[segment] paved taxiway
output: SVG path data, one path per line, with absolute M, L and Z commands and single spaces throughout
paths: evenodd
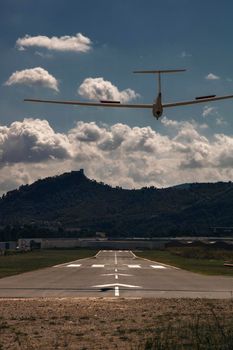
M 75 261 L 59 265 L 52 267 L 0 279 L 0 297 L 112 297 L 194 297 L 217 298 L 233 298 L 233 278 L 220 276 L 206 276 L 189 272 L 170 266 L 138 258 L 130 251 L 108 251 L 102 250 L 94 257 Z

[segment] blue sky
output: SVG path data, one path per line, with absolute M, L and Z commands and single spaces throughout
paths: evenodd
M 9 129 L 15 121 L 22 123 L 27 118 L 31 118 L 31 128 L 35 119 L 46 120 L 56 135 L 64 134 L 66 137 L 79 121 L 89 126 L 94 124 L 102 130 L 105 123 L 109 129 L 120 122 L 133 130 L 138 127 L 143 134 L 143 128 L 148 128 L 161 137 L 168 137 L 170 142 L 187 129 L 195 129 L 200 137 L 207 138 L 212 154 L 216 153 L 212 142 L 220 134 L 228 138 L 231 145 L 233 100 L 203 105 L 169 109 L 164 112 L 164 119 L 156 121 L 149 110 L 115 110 L 66 106 L 29 104 L 23 102 L 23 98 L 76 99 L 81 100 L 85 97 L 78 95 L 77 90 L 86 78 L 101 78 L 109 82 L 121 92 L 129 88 L 140 96 L 131 101 L 151 103 L 155 97 L 157 88 L 154 76 L 131 74 L 134 69 L 150 69 L 187 68 L 187 73 L 165 76 L 162 81 L 164 102 L 192 99 L 196 96 L 212 94 L 220 95 L 233 93 L 233 52 L 232 43 L 233 23 L 232 19 L 233 5 L 230 1 L 203 1 L 173 0 L 156 1 L 128 0 L 113 2 L 102 0 L 96 2 L 89 0 L 39 0 L 3 0 L 1 4 L 0 21 L 0 69 L 1 73 L 0 96 L 1 105 L 0 114 L 1 126 Z M 177 154 L 178 163 L 173 167 L 177 176 L 172 179 L 165 177 L 169 168 L 162 168 L 164 182 L 158 179 L 158 173 L 151 174 L 152 170 L 146 162 L 144 183 L 130 168 L 123 170 L 126 164 L 121 164 L 120 156 L 113 153 L 111 159 L 115 157 L 122 168 L 119 176 L 114 164 L 102 165 L 109 170 L 109 176 L 97 169 L 94 161 L 87 171 L 88 175 L 116 185 L 119 178 L 119 184 L 128 187 L 154 184 L 160 186 L 172 185 L 180 181 L 189 181 L 196 180 L 185 169 L 180 177 L 181 164 L 190 162 Z M 63 163 L 68 159 L 49 154 L 48 159 L 41 157 L 33 159 L 34 155 L 28 151 L 28 158 L 18 157 L 13 161 L 2 155 L 1 174 L 11 173 L 10 186 L 5 179 L 2 191 L 18 184 L 15 174 L 21 171 L 24 175 L 20 179 L 23 183 L 35 180 L 37 175 L 33 173 L 33 166 L 44 168 L 38 176 L 54 174 L 56 169 L 63 170 L 82 167 L 86 165 L 76 159 L 66 168 Z M 36 45 L 20 50 L 15 41 L 26 36 L 34 37 L 43 36 L 49 38 L 66 36 L 73 37 L 79 32 L 91 41 L 89 50 L 82 52 L 50 49 Z M 38 82 L 21 82 L 5 85 L 13 73 L 36 68 L 41 68 L 57 81 L 59 91 Z M 223 175 L 218 162 L 207 166 L 209 155 L 199 164 L 203 177 L 197 177 L 198 181 L 232 180 L 231 161 Z M 26 154 L 25 143 L 31 143 L 25 139 L 18 141 Z M 2 146 L 2 154 L 9 152 L 9 143 Z M 199 155 L 189 154 L 190 160 L 193 156 L 196 162 L 200 159 Z M 134 156 L 129 153 L 128 162 L 137 169 L 137 162 L 131 164 L 129 159 Z M 162 159 L 158 152 L 157 160 L 165 162 L 167 155 Z M 40 142 L 37 138 L 36 146 L 42 153 Z M 51 159 L 56 159 L 51 173 Z M 205 79 L 210 74 L 217 79 Z M 137 159 L 143 159 L 146 154 L 140 154 Z M 17 124 L 21 128 L 25 129 L 24 124 Z M 59 157 L 59 166 L 54 166 Z M 216 167 L 221 172 L 216 175 Z M 93 146 L 92 140 L 88 147 Z M 226 157 L 229 161 L 229 153 Z

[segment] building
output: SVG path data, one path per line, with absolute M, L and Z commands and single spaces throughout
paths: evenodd
M 15 250 L 17 245 L 17 242 L 13 241 L 8 241 L 6 242 L 0 242 L 0 255 L 5 253 L 6 250 Z

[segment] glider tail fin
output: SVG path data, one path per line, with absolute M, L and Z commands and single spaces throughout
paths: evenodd
M 185 69 L 169 69 L 167 70 L 145 70 L 133 71 L 133 73 L 154 74 L 158 74 L 158 93 L 161 94 L 161 72 L 162 74 L 165 73 L 174 73 L 183 72 L 187 70 Z

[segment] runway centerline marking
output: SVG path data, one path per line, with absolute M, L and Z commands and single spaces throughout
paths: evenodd
M 90 267 L 97 268 L 102 268 L 106 265 L 102 264 L 94 264 Z
M 135 265 L 131 264 L 129 265 L 127 264 L 123 264 L 128 266 L 128 268 L 141 268 L 141 266 L 139 265 L 133 264 Z
M 119 287 L 117 286 L 115 286 L 115 296 L 119 296 Z
M 115 251 L 115 265 L 117 265 L 117 255 Z
M 80 267 L 82 265 L 80 264 L 68 264 L 70 265 L 66 265 L 66 267 Z

